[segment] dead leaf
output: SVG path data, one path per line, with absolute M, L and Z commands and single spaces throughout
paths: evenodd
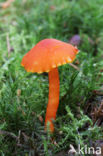
M 17 89 L 17 96 L 19 97 L 21 94 L 21 89 Z
M 7 0 L 6 2 L 0 3 L 0 6 L 4 9 L 8 8 L 11 4 L 11 3 L 15 1 L 13 0 Z
M 43 117 L 41 116 L 39 116 L 39 120 L 40 120 L 42 124 L 43 121 Z

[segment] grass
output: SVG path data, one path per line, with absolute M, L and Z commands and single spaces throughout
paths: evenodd
M 93 116 L 93 114 L 102 104 L 103 80 L 103 53 L 102 55 L 103 47 L 103 13 L 102 9 L 103 7 L 102 0 L 89 1 L 75 0 L 55 0 L 51 1 L 47 0 L 27 0 L 22 1 L 18 0 L 13 2 L 8 8 L 4 9 L 0 8 L 0 156 L 10 156 L 14 155 L 21 156 L 58 156 L 61 154 L 67 155 L 71 144 L 77 149 L 78 143 L 83 147 L 85 146 L 83 145 L 94 146 L 98 140 L 102 140 L 103 134 L 102 121 L 103 115 Z M 46 107 L 48 100 L 48 74 L 40 74 L 42 75 L 27 73 L 20 65 L 23 56 L 27 52 L 39 41 L 45 38 L 54 38 L 68 42 L 71 37 L 76 34 L 79 34 L 82 40 L 79 46 L 80 51 L 74 63 L 79 67 L 79 71 L 67 64 L 59 68 L 60 78 L 60 103 L 55 123 L 55 133 L 52 135 L 44 132 L 44 122 Z M 9 37 L 10 49 L 8 49 L 7 42 Z M 101 124 L 97 124 L 99 120 Z M 98 92 L 102 94 L 97 95 Z

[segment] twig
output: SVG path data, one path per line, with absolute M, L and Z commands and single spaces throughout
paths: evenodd
M 11 48 L 10 43 L 9 36 L 8 33 L 6 37 L 7 43 L 8 54 L 8 58 L 10 56 Z
M 68 64 L 73 67 L 75 69 L 79 71 L 81 70 L 75 65 L 71 63 Z
M 17 146 L 24 148 L 28 148 L 29 147 L 23 144 L 17 144 Z
M 97 125 L 99 126 L 103 117 L 103 100 L 102 100 L 100 105 L 99 108 L 95 108 L 93 113 L 91 113 L 92 117 L 94 121 L 94 125 L 97 121 Z
M 20 142 L 21 130 L 19 130 L 18 135 L 18 145 Z
M 28 142 L 29 138 L 30 139 L 23 131 L 22 134 L 24 138 L 25 142 Z
M 18 138 L 14 133 L 6 131 L 0 130 L 0 135 L 6 135 L 11 137 L 17 140 L 18 140 Z
M 99 90 L 94 90 L 94 93 L 97 95 L 101 95 L 102 96 L 103 95 L 103 91 Z

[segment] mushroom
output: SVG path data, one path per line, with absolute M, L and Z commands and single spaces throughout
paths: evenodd
M 77 53 L 78 53 L 78 49 L 70 44 L 54 39 L 44 39 L 35 45 L 23 58 L 21 64 L 26 70 L 28 72 L 35 72 L 41 74 L 39 73 L 47 72 L 49 76 L 49 98 L 46 112 L 45 123 L 45 129 L 47 129 L 47 124 L 49 121 L 49 128 L 50 132 L 53 132 L 54 130 L 53 120 L 55 120 L 58 107 L 59 103 L 59 77 L 58 68 L 56 67 L 63 65 L 67 63 L 71 63 L 75 58 Z

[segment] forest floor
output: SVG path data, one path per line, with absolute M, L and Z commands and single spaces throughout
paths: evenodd
M 6 4 L 4 0 L 0 0 L 0 155 L 5 156 L 74 156 L 73 151 L 70 152 L 71 147 L 77 150 L 79 145 L 83 148 L 86 146 L 95 148 L 95 156 L 96 154 L 96 148 L 100 147 L 103 153 L 103 0 L 77 0 L 31 0 L 10 0 Z M 79 52 L 72 66 L 68 64 L 59 67 L 60 81 L 60 102 L 55 123 L 55 130 L 54 134 L 49 134 L 44 131 L 44 125 L 46 108 L 48 100 L 48 75 L 46 74 L 27 73 L 21 65 L 21 61 L 24 55 L 38 42 L 45 38 L 53 38 L 74 44 L 78 46 Z M 89 155 L 84 152 L 77 155 Z

